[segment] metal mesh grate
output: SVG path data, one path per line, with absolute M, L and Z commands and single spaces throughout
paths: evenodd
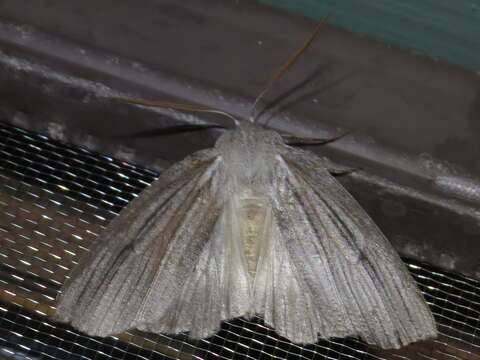
M 440 327 L 441 335 L 436 341 L 413 345 L 398 351 L 387 351 L 370 347 L 354 339 L 339 339 L 302 347 L 281 339 L 258 320 L 253 322 L 237 319 L 225 324 L 219 333 L 208 339 L 193 341 L 182 335 L 172 337 L 134 332 L 104 339 L 88 337 L 67 326 L 50 321 L 48 315 L 53 313 L 56 295 L 69 270 L 96 237 L 98 233 L 121 208 L 156 177 L 156 173 L 79 148 L 64 145 L 33 133 L 0 122 L 0 358 L 85 359 L 244 359 L 418 359 L 480 359 L 480 284 L 477 280 L 442 271 L 428 265 L 408 260 L 407 264 L 432 308 Z

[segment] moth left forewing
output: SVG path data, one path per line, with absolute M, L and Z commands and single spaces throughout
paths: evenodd
M 297 342 L 309 342 L 318 335 L 324 337 L 359 336 L 368 342 L 387 348 L 396 347 L 435 336 L 436 330 L 432 315 L 398 255 L 381 232 L 350 194 L 333 178 L 323 166 L 322 161 L 310 153 L 285 147 L 280 149 L 276 161 L 275 180 L 277 193 L 272 192 L 272 210 L 273 220 L 272 231 L 276 232 L 272 267 L 274 279 L 272 286 L 276 296 L 271 299 L 274 309 L 265 313 L 279 333 Z M 309 317 L 303 316 L 302 310 L 291 302 L 292 294 L 305 306 L 304 311 L 309 311 Z M 275 314 L 290 308 L 290 312 L 282 318 Z
M 236 256 L 230 257 L 230 243 L 223 240 L 230 238 L 233 227 L 227 223 L 233 217 L 225 203 L 221 156 L 213 149 L 193 154 L 164 172 L 154 183 L 129 204 L 106 228 L 93 248 L 74 271 L 69 282 L 63 287 L 57 308 L 56 319 L 71 324 L 90 335 L 105 336 L 119 333 L 134 328 L 162 333 L 176 333 L 190 330 L 192 337 L 200 338 L 211 335 L 219 329 L 222 320 L 243 315 L 247 310 L 249 296 L 246 287 L 246 273 L 238 263 Z
M 244 194 L 229 194 L 221 207 L 219 219 L 208 236 L 210 240 L 199 256 L 199 260 L 192 273 L 184 284 L 180 294 L 162 318 L 158 318 L 141 325 L 138 329 L 159 333 L 176 333 L 189 330 L 189 336 L 197 339 L 209 337 L 219 330 L 222 322 L 251 313 L 251 280 L 248 270 L 248 261 L 245 245 L 245 234 L 247 230 L 245 226 L 245 210 L 243 206 Z M 220 198 L 225 198 L 224 188 L 213 196 Z
M 199 261 L 183 285 L 182 290 L 162 318 L 153 319 L 141 325 L 138 329 L 158 333 L 175 333 L 188 331 L 190 337 L 198 339 L 211 336 L 220 329 L 221 322 L 227 320 L 244 315 L 248 311 L 249 303 L 249 283 L 248 276 L 235 235 L 238 228 L 233 207 L 228 203 L 221 209 L 221 214 L 212 231 L 208 235 L 210 240 L 199 256 Z

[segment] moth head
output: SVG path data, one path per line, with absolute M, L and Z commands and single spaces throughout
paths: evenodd
M 242 123 L 235 129 L 227 132 L 220 136 L 215 145 L 222 160 L 223 173 L 226 177 L 227 187 L 231 188 L 233 192 L 240 191 L 245 188 L 252 188 L 260 192 L 273 180 L 272 171 L 275 163 L 274 158 L 280 146 L 285 146 L 282 137 L 277 133 L 252 123 Z
M 255 151 L 267 151 L 267 148 L 271 147 L 285 145 L 284 141 L 281 135 L 274 131 L 252 122 L 243 121 L 238 124 L 236 128 L 221 135 L 218 139 L 214 147 L 218 149 L 223 153 L 233 151 L 238 151 L 248 153 Z

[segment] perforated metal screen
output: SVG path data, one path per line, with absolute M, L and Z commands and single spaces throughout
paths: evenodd
M 274 331 L 263 326 L 260 321 L 249 322 L 239 319 L 225 324 L 220 332 L 207 340 L 193 341 L 182 335 L 171 337 L 135 332 L 105 339 L 89 337 L 65 325 L 52 322 L 48 315 L 54 313 L 55 297 L 65 277 L 104 226 L 116 215 L 121 208 L 157 176 L 154 172 L 79 148 L 58 143 L 39 135 L 0 122 L 0 358 L 33 359 L 230 359 L 471 359 L 480 358 L 480 283 L 473 279 L 445 272 L 428 265 L 407 260 L 408 267 L 423 292 L 436 317 L 441 333 L 437 340 L 411 346 L 398 351 L 387 351 L 370 347 L 354 339 L 339 339 L 302 347 L 279 338 Z

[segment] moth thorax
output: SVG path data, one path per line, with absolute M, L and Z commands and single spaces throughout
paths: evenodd
M 257 265 L 260 245 L 265 232 L 265 228 L 268 208 L 266 200 L 258 197 L 248 197 L 241 200 L 240 213 L 244 224 L 243 235 L 243 248 L 249 274 L 252 280 L 254 280 L 257 269 Z

